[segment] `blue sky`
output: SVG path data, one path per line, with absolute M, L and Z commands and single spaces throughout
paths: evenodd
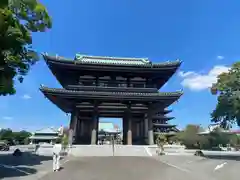
M 190 123 L 208 125 L 210 118 L 209 114 L 216 104 L 216 97 L 211 95 L 208 88 L 216 79 L 216 75 L 225 70 L 234 62 L 240 59 L 240 12 L 238 8 L 240 4 L 239 0 L 228 1 L 224 0 L 170 0 L 166 1 L 160 0 L 85 0 L 60 0 L 56 1 L 40 0 L 48 9 L 53 19 L 53 28 L 45 33 L 33 33 L 33 46 L 37 51 L 69 57 L 73 57 L 77 53 L 93 55 L 137 57 L 147 57 L 154 62 L 180 59 L 184 62 L 179 70 L 160 91 L 173 91 L 183 89 L 184 93 L 180 100 L 171 107 L 174 111 L 170 115 L 177 118 L 169 123 L 176 124 L 181 128 Z M 17 94 L 13 96 L 1 97 L 0 110 L 0 128 L 10 127 L 16 130 L 22 129 L 35 130 L 43 127 L 68 125 L 69 118 L 39 92 L 40 83 L 53 88 L 60 86 L 43 61 L 39 61 L 32 69 L 22 84 L 16 83 Z

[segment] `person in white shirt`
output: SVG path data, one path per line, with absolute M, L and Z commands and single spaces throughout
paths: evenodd
M 53 171 L 59 171 L 60 167 L 60 154 L 62 150 L 62 145 L 60 141 L 58 141 L 54 144 L 53 149 Z

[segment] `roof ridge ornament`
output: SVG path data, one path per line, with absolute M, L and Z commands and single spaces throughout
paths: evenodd
M 83 55 L 79 53 L 78 52 L 75 56 L 74 60 L 80 60 L 81 61 L 84 56 L 85 55 Z
M 104 60 L 111 61 L 116 60 L 116 64 L 117 62 L 118 61 L 137 61 L 141 62 L 145 64 L 149 64 L 152 62 L 147 58 L 136 58 L 124 57 L 120 57 L 104 56 L 95 56 L 87 55 L 83 55 L 79 53 L 78 52 L 75 56 L 75 60 L 80 60 L 80 61 L 84 59 L 84 58 L 89 59 L 93 60 L 91 61 L 98 60 Z
M 44 56 L 48 56 L 48 53 L 46 52 L 42 52 L 41 55 Z

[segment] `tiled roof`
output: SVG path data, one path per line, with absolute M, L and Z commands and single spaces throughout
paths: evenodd
M 114 124 L 110 122 L 99 122 L 98 130 L 99 129 L 100 130 L 113 129 L 114 129 Z
M 151 62 L 146 58 L 129 58 L 117 57 L 99 56 L 90 56 L 86 55 L 76 54 L 75 59 L 76 60 L 80 62 L 88 63 L 101 64 L 131 64 L 137 65 L 146 64 L 150 64 Z
M 175 118 L 173 117 L 169 117 L 162 115 L 155 115 L 151 118 L 156 119 L 165 119 L 170 120 Z
M 58 134 L 58 131 L 52 128 L 43 128 L 45 129 L 38 130 L 33 134 Z
M 182 91 L 170 92 L 164 92 L 148 93 L 130 92 L 107 92 L 89 91 L 83 91 L 67 90 L 63 88 L 51 88 L 43 87 L 43 85 L 40 89 L 41 91 L 50 92 L 65 93 L 72 94 L 91 95 L 107 95 L 124 96 L 132 96 L 137 97 L 137 96 L 141 97 L 144 96 L 148 97 L 161 96 L 173 96 L 173 97 L 177 96 L 181 96 L 183 93 Z
M 28 138 L 30 139 L 43 140 L 51 140 L 58 139 L 58 136 L 39 136 L 41 135 L 37 136 L 39 135 L 35 135 Z
M 154 134 L 158 134 L 169 135 L 175 135 L 177 133 L 175 131 L 172 131 L 168 132 L 154 132 Z
M 173 127 L 177 125 L 165 124 L 153 123 L 154 126 L 163 127 Z
M 177 67 L 181 65 L 182 61 L 178 60 L 174 61 L 169 61 L 158 63 L 153 63 L 146 58 L 127 58 L 109 57 L 95 56 L 77 55 L 75 58 L 75 60 L 59 56 L 50 56 L 46 54 L 43 54 L 44 59 L 47 61 L 52 61 L 65 63 L 69 64 L 90 64 L 107 65 L 111 65 L 130 66 L 146 68 L 152 68 L 171 67 L 175 66 Z

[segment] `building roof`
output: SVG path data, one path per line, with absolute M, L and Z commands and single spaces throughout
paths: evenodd
M 36 140 L 51 140 L 58 139 L 58 136 L 42 136 L 38 135 L 34 135 L 30 137 L 29 138 L 29 139 Z
M 240 134 L 240 129 L 234 129 L 236 130 L 231 130 L 232 133 L 236 134 Z
M 61 88 L 48 88 L 43 86 L 39 88 L 41 91 L 46 93 L 49 92 L 49 93 L 51 92 L 64 94 L 81 95 L 87 95 L 87 96 L 91 95 L 102 96 L 106 95 L 107 96 L 112 95 L 116 97 L 116 96 L 120 96 L 141 97 L 180 97 L 183 93 L 182 91 L 170 92 L 165 92 L 147 93 L 143 93 L 137 92 L 139 93 L 133 92 L 119 92 L 115 91 L 107 92 L 89 91 L 85 91 L 69 90 Z
M 154 134 L 158 134 L 169 135 L 175 135 L 177 133 L 174 131 L 171 131 L 167 132 L 154 132 Z
M 176 125 L 167 124 L 153 123 L 154 126 L 161 127 L 175 127 Z
M 158 115 L 154 115 L 152 118 L 154 119 L 165 120 L 168 121 L 166 120 L 171 120 L 175 118 L 173 117 L 168 117 L 164 115 L 160 115 L 162 114 Z
M 182 62 L 180 60 L 163 62 L 161 63 L 153 63 L 149 60 L 146 58 L 132 58 L 118 57 L 98 56 L 91 56 L 78 54 L 76 55 L 74 60 L 72 59 L 65 58 L 60 56 L 50 56 L 46 54 L 43 54 L 44 59 L 48 62 L 51 61 L 56 61 L 69 64 L 69 63 L 76 64 L 96 64 L 100 65 L 100 64 L 104 65 L 121 66 L 133 66 L 138 67 L 153 68 L 170 67 L 174 66 L 179 67 Z
M 41 129 L 34 132 L 35 136 L 37 134 L 54 134 L 52 135 L 58 134 L 58 131 L 52 128 L 43 128 L 45 129 Z
M 94 72 L 96 74 L 100 74 L 108 76 L 116 75 L 116 71 L 119 77 L 122 76 L 130 77 L 134 76 L 137 77 L 141 77 L 151 79 L 152 83 L 156 84 L 158 89 L 160 89 L 176 71 L 182 63 L 180 60 L 163 62 L 159 63 L 153 63 L 146 58 L 121 58 L 117 57 L 97 56 L 77 55 L 74 59 L 70 59 L 58 56 L 50 56 L 46 54 L 42 54 L 49 68 L 62 86 L 65 87 L 69 85 L 69 78 L 79 78 L 79 72 L 84 72 L 83 75 L 90 75 Z
M 119 133 L 121 132 L 117 129 L 115 129 L 115 125 L 113 123 L 109 122 L 99 122 L 98 129 L 100 134 L 103 133 Z
M 112 101 L 112 100 L 121 102 L 122 101 L 132 101 L 132 100 L 140 102 L 154 102 L 152 105 L 153 105 L 158 108 L 158 105 L 155 106 L 155 103 L 161 104 L 161 106 L 166 106 L 162 108 L 164 108 L 175 102 L 183 93 L 180 91 L 170 93 L 168 92 L 146 93 L 123 92 L 108 92 L 86 91 L 81 91 L 69 90 L 58 88 L 53 88 L 41 87 L 40 89 L 47 98 L 55 104 L 66 113 L 71 111 L 73 99 L 75 103 L 80 103 L 83 99 L 88 100 L 94 100 L 94 99 L 98 100 L 102 99 L 108 101 Z M 116 107 L 113 107 L 117 110 L 120 110 Z
M 149 58 L 134 58 L 118 57 L 100 56 L 93 56 L 78 54 L 76 54 L 75 59 L 76 60 L 80 62 L 87 63 L 104 64 L 121 64 L 138 65 L 143 65 L 152 63 L 147 59 Z
M 100 132 L 100 130 L 110 129 L 114 129 L 114 124 L 110 122 L 99 122 L 98 128 Z

